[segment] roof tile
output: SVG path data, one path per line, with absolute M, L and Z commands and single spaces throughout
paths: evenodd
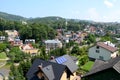
M 97 46 L 99 46 L 110 51 L 110 52 L 114 52 L 118 50 L 117 49 L 116 47 L 113 47 L 104 43 L 105 42 L 99 42 L 98 41 Z

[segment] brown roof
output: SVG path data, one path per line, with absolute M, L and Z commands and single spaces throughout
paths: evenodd
M 110 51 L 110 52 L 114 52 L 118 50 L 117 49 L 116 47 L 113 47 L 104 43 L 105 42 L 99 42 L 98 41 L 97 46 L 99 46 Z

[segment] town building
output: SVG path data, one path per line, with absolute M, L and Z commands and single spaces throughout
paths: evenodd
M 115 57 L 117 58 L 114 58 L 108 61 L 96 60 L 94 64 L 92 69 L 82 77 L 84 80 L 119 80 L 120 78 L 120 57 Z
M 29 54 L 33 55 L 37 54 L 38 50 L 38 49 L 35 48 L 31 45 L 33 44 L 24 44 L 20 46 L 20 50 L 21 50 L 25 53 L 29 53 Z
M 97 42 L 97 44 L 89 49 L 89 51 L 88 56 L 93 59 L 107 60 L 112 59 L 110 58 L 115 58 L 118 54 L 118 49 L 114 44 L 109 41 L 105 41 L 107 42 Z
M 14 41 L 14 38 L 18 36 L 19 36 L 19 35 L 18 31 L 14 30 L 5 30 L 5 31 L 8 35 L 8 41 Z
M 6 37 L 4 36 L 0 36 L 0 42 L 2 42 L 6 40 Z
M 23 45 L 23 41 L 18 38 L 20 37 L 17 37 L 12 40 L 14 41 L 10 41 L 10 44 L 13 46 L 19 46 Z
M 72 72 L 73 75 L 70 76 L 70 80 L 73 80 L 76 76 L 76 71 L 78 68 L 76 64 L 76 62 L 73 62 L 75 61 L 71 58 L 72 57 L 68 55 L 64 55 L 62 56 L 61 56 L 51 60 L 51 62 L 54 62 L 59 64 L 66 65 L 68 69 Z
M 77 66 L 72 59 L 72 58 L 67 55 L 65 55 L 60 57 L 59 57 L 49 61 L 47 61 L 40 59 L 36 59 L 33 63 L 33 64 L 27 73 L 26 76 L 28 80 L 37 80 L 39 78 L 41 80 L 73 80 L 77 79 L 75 80 L 80 80 L 80 76 L 79 78 L 75 73 L 75 72 L 78 68 Z
M 35 43 L 35 39 L 25 39 L 25 44 L 27 44 L 32 43 L 30 44 Z
M 57 40 L 47 40 L 44 42 L 46 47 L 46 52 L 50 51 L 51 49 L 62 48 L 62 44 L 61 41 Z

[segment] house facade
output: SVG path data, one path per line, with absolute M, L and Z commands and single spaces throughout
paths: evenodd
M 5 31 L 8 35 L 8 41 L 11 41 L 9 42 L 14 41 L 15 37 L 19 36 L 19 35 L 18 31 L 14 30 L 5 30 Z
M 23 41 L 18 38 L 16 38 L 12 41 L 10 41 L 10 44 L 13 46 L 19 46 L 23 45 Z
M 24 44 L 20 46 L 20 50 L 21 50 L 26 53 L 32 54 L 36 54 L 38 51 L 39 50 L 35 48 L 30 44 Z
M 6 37 L 4 36 L 0 36 L 0 42 L 2 42 L 6 40 Z
M 62 44 L 61 41 L 57 40 L 47 40 L 44 42 L 46 47 L 46 52 L 50 51 L 51 49 L 62 48 Z
M 108 60 L 112 58 L 114 58 L 118 55 L 118 51 L 117 47 L 114 47 L 116 46 L 108 41 L 106 42 L 99 42 L 94 46 L 89 49 L 88 57 L 89 56 L 91 58 L 95 59 L 106 60 L 104 61 Z
M 35 39 L 25 39 L 25 44 L 27 44 L 32 43 L 30 44 L 35 43 Z

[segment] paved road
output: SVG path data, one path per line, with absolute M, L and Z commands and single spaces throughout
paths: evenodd
M 6 65 L 6 61 L 10 59 L 8 58 L 4 59 L 0 59 L 1 63 L 0 61 L 0 80 L 3 80 L 3 76 L 2 76 L 3 74 L 5 78 L 7 78 L 9 75 L 10 70 L 6 68 L 3 67 Z M 2 63 L 2 61 L 3 61 L 3 62 Z M 7 80 L 8 79 L 6 79 L 6 80 Z
M 8 77 L 9 76 L 9 72 L 10 70 L 3 68 L 0 69 L 0 74 L 5 75 L 3 76 Z M 4 77 L 0 77 L 0 78 L 0 80 L 3 80 L 1 78 L 2 78 Z

